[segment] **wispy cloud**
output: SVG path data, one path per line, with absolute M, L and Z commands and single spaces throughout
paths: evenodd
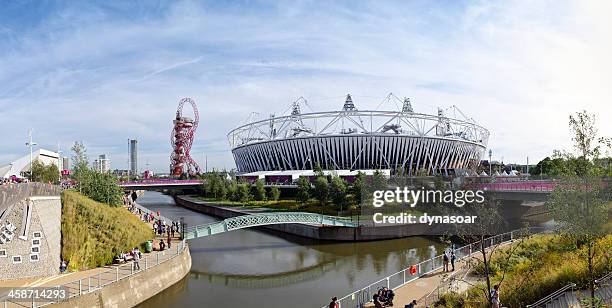
M 168 1 L 136 3 L 114 2 L 102 4 L 75 2 L 38 5 L 13 3 L 0 13 L 0 114 L 3 124 L 0 133 L 0 159 L 9 160 L 25 153 L 23 143 L 29 127 L 33 127 L 37 141 L 43 146 L 55 149 L 57 141 L 66 149 L 75 140 L 85 140 L 92 155 L 109 153 L 116 169 L 125 166 L 128 138 L 139 138 L 141 165 L 148 159 L 151 167 L 164 172 L 169 164 L 171 122 L 179 99 L 187 95 L 196 99 L 202 120 L 192 149 L 198 162 L 208 155 L 209 166 L 233 167 L 233 161 L 224 135 L 243 121 L 251 111 L 279 113 L 296 97 L 305 96 L 314 109 L 341 108 L 342 99 L 328 99 L 352 92 L 358 108 L 375 107 L 388 92 L 411 97 L 416 110 L 434 113 L 437 106 L 456 105 L 493 132 L 490 143 L 495 156 L 517 161 L 540 159 L 556 148 L 568 148 L 567 115 L 583 108 L 598 114 L 602 133 L 612 136 L 612 123 L 605 119 L 611 113 L 612 81 L 612 22 L 606 15 L 612 8 L 610 2 L 449 2 L 445 3 L 393 2 L 338 3 L 286 2 L 201 3 Z

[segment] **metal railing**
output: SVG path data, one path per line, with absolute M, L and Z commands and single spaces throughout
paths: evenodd
M 67 290 L 68 294 L 68 299 L 72 298 L 96 291 L 106 286 L 132 276 L 141 272 L 155 267 L 181 254 L 187 246 L 184 240 L 177 242 L 176 249 L 172 248 L 144 257 L 139 261 L 140 269 L 135 269 L 134 262 L 127 263 L 116 266 L 106 267 L 104 270 L 70 282 L 54 286 L 45 286 L 45 288 L 61 288 Z M 54 301 L 44 302 L 22 302 L 12 301 L 6 298 L 1 298 L 0 303 L 5 307 L 40 307 L 49 305 L 55 303 Z
M 565 292 L 569 290 L 573 292 L 576 285 L 575 283 L 570 283 L 543 298 L 532 304 L 525 306 L 528 308 L 533 307 L 537 307 L 546 306 L 546 305 L 563 296 L 565 296 Z
M 416 269 L 415 273 L 411 274 L 410 270 L 411 266 L 379 280 L 349 294 L 339 299 L 338 302 L 340 308 L 357 307 L 362 307 L 372 300 L 372 296 L 377 293 L 378 290 L 383 287 L 394 290 L 427 274 L 443 268 L 443 254 L 437 256 L 413 265 Z M 487 238 L 483 240 L 483 246 L 486 248 L 505 243 L 510 242 L 524 234 L 533 234 L 542 232 L 545 228 L 537 227 L 530 228 L 511 231 Z M 481 248 L 481 242 L 479 241 L 461 247 L 454 250 L 456 256 L 458 261 L 470 256 Z
M 540 307 L 544 307 L 548 304 L 565 296 L 566 292 L 569 291 L 574 292 L 576 287 L 576 283 L 570 283 L 532 304 L 526 306 L 527 308 Z M 599 279 L 595 279 L 595 284 L 600 287 L 611 279 L 612 279 L 612 271 L 607 274 Z M 607 299 L 606 297 L 602 299 Z

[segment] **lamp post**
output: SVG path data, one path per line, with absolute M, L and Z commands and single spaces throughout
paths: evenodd
M 492 150 L 490 149 L 488 153 L 489 155 L 489 176 L 492 176 Z
M 29 140 L 30 141 L 26 142 L 26 146 L 29 146 L 30 152 L 30 180 L 33 180 L 33 170 L 32 166 L 33 160 L 33 146 L 38 144 L 32 141 L 32 129 L 29 129 Z

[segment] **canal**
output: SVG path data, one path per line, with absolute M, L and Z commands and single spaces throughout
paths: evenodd
M 190 274 L 178 283 L 143 303 L 138 307 L 269 307 L 320 307 L 328 303 L 333 296 L 341 297 L 354 290 L 441 252 L 444 247 L 430 239 L 418 237 L 371 242 L 347 243 L 318 243 L 303 239 L 271 234 L 253 229 L 245 229 L 188 241 L 193 262 Z M 157 192 L 147 192 L 137 200 L 142 205 L 154 211 L 160 211 L 163 216 L 178 220 L 182 217 L 189 226 L 216 221 L 216 218 L 176 206 L 172 198 Z

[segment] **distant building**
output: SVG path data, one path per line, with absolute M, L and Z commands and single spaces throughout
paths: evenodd
M 130 173 L 135 176 L 138 175 L 138 169 L 137 144 L 137 140 L 135 139 L 130 139 L 129 142 L 129 159 Z
M 55 164 L 59 169 L 59 154 L 55 152 L 42 149 L 38 149 L 32 153 L 32 157 L 28 154 L 6 165 L 0 166 L 0 178 L 9 178 L 15 176 L 21 178 L 26 176 L 30 172 L 31 168 L 30 163 L 30 158 L 32 161 L 38 161 L 45 165 Z
M 119 177 L 124 177 L 128 176 L 128 170 L 122 169 L 116 169 L 112 171 L 112 173 L 113 175 Z
M 60 169 L 64 170 L 68 170 L 70 169 L 69 166 L 69 158 L 67 157 L 62 157 L 62 168 Z
M 97 172 L 106 173 L 110 171 L 110 159 L 107 158 L 105 154 L 101 154 L 103 155 L 99 155 L 98 159 L 94 160 L 93 165 L 93 169 L 97 171 Z

